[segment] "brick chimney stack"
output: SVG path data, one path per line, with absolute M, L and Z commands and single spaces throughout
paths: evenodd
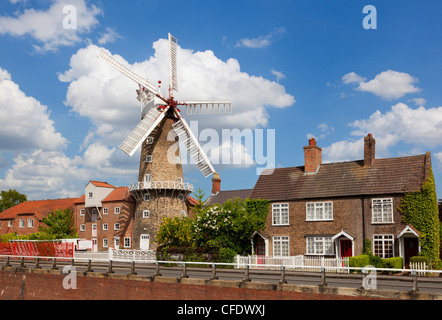
M 305 164 L 305 173 L 316 173 L 319 167 L 322 163 L 322 148 L 318 147 L 316 144 L 315 138 L 311 138 L 310 140 L 309 138 L 309 144 L 308 146 L 304 146 Z
M 370 133 L 365 137 L 364 138 L 364 166 L 370 166 L 374 165 L 375 159 L 375 144 L 376 142 L 371 133 Z
M 212 194 L 216 194 L 221 190 L 220 187 L 221 181 L 219 173 L 215 172 L 213 175 L 212 182 Z

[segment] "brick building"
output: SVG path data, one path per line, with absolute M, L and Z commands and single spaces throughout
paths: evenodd
M 38 227 L 43 225 L 42 221 L 43 217 L 47 217 L 52 211 L 70 208 L 74 209 L 76 198 L 69 198 L 67 199 L 55 199 L 51 200 L 29 201 L 23 202 L 0 213 L 0 234 L 8 234 L 15 233 L 19 235 L 26 235 L 40 231 Z
M 420 251 L 419 234 L 412 226 L 403 224 L 401 215 L 398 208 L 404 193 L 420 190 L 425 180 L 429 177 L 431 165 L 431 152 L 421 155 L 395 158 L 375 159 L 375 140 L 370 133 L 364 140 L 364 160 L 322 164 L 322 149 L 317 146 L 314 138 L 309 140 L 309 145 L 304 147 L 305 162 L 303 166 L 276 169 L 270 174 L 262 173 L 249 197 L 267 199 L 271 201 L 265 232 L 255 233 L 253 240 L 255 254 L 282 256 L 306 255 L 347 257 L 362 254 L 364 239 L 371 240 L 373 253 L 383 258 L 401 256 L 408 262 L 409 257 L 416 255 Z
M 131 196 L 127 187 L 115 187 L 105 182 L 97 181 L 90 181 L 85 188 L 85 194 L 75 201 L 76 224 L 79 238 L 91 240 L 93 244 L 92 251 L 106 250 L 110 247 L 117 248 L 132 248 L 132 232 L 135 200 Z

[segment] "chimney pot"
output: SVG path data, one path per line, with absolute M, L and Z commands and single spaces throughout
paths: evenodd
M 315 138 L 311 138 L 310 140 L 309 138 L 309 144 L 308 146 L 304 146 L 304 172 L 307 173 L 316 173 L 319 167 L 322 163 L 322 148 L 318 147 L 316 144 Z
M 212 180 L 212 194 L 216 194 L 220 191 L 220 187 L 221 181 L 219 173 L 215 172 L 214 172 Z
M 370 166 L 374 165 L 375 159 L 375 145 L 376 141 L 373 137 L 371 133 L 370 133 L 365 137 L 364 138 L 364 166 Z

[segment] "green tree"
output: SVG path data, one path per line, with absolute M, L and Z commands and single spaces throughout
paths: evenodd
M 39 231 L 44 234 L 48 235 L 47 239 L 58 239 L 73 238 L 77 238 L 78 236 L 75 224 L 74 212 L 72 208 L 68 208 L 63 210 L 58 209 L 48 215 L 48 217 L 43 217 L 42 222 L 47 226 L 40 226 Z
M 193 232 L 192 231 L 192 220 L 186 217 L 181 218 L 177 217 L 173 218 L 163 218 L 163 221 L 156 236 L 156 240 L 162 248 L 177 247 L 192 247 L 195 245 Z
M 14 206 L 22 202 L 28 201 L 27 200 L 27 196 L 24 194 L 19 193 L 19 192 L 14 189 L 10 189 L 7 191 L 1 191 L 0 208 L 0 212 L 1 212 Z

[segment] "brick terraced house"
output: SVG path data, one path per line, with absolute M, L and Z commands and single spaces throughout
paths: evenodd
M 47 217 L 52 211 L 58 210 L 64 210 L 68 208 L 74 209 L 76 198 L 70 198 L 66 199 L 55 199 L 51 200 L 29 201 L 23 202 L 0 213 L 0 234 L 8 234 L 15 233 L 19 235 L 26 235 L 37 232 L 39 231 L 39 227 L 44 225 L 42 222 L 43 217 Z
M 371 240 L 373 254 L 385 258 L 396 256 L 404 257 L 406 265 L 411 256 L 417 255 L 420 250 L 419 233 L 413 226 L 403 224 L 401 215 L 398 208 L 405 193 L 420 190 L 425 180 L 429 177 L 431 165 L 431 152 L 421 155 L 395 158 L 375 159 L 375 139 L 369 134 L 364 139 L 364 160 L 322 164 L 322 149 L 317 146 L 314 138 L 309 140 L 309 145 L 304 147 L 305 161 L 304 166 L 284 168 L 278 168 L 271 172 L 263 172 L 249 197 L 267 199 L 271 201 L 265 231 L 256 233 L 253 238 L 254 252 L 259 255 L 276 256 L 293 256 L 298 255 L 344 257 L 362 254 L 364 238 Z

